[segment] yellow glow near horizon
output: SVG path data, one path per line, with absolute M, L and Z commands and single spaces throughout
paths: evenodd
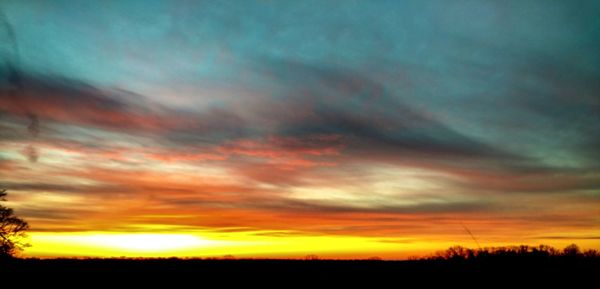
M 218 257 L 226 255 L 232 255 L 240 257 L 295 258 L 302 257 L 309 254 L 317 254 L 325 257 L 340 258 L 380 256 L 394 258 L 406 257 L 406 251 L 424 250 L 428 251 L 434 249 L 431 245 L 420 243 L 404 243 L 391 242 L 377 238 L 342 236 L 288 236 L 284 237 L 261 235 L 261 232 L 240 232 L 228 233 L 226 237 L 219 233 L 214 232 L 165 234 L 97 232 L 65 232 L 61 233 L 34 232 L 30 233 L 32 246 L 25 251 L 25 256 L 49 257 L 61 256 L 70 257 L 178 257 Z
M 202 239 L 196 236 L 189 235 L 175 234 L 98 234 L 94 235 L 73 237 L 73 241 L 103 247 L 115 248 L 127 250 L 133 252 L 155 252 L 179 250 L 196 247 L 207 246 L 215 242 Z
M 365 258 L 376 256 L 386 259 L 405 259 L 411 256 L 425 256 L 455 245 L 473 246 L 472 241 L 468 239 L 462 240 L 455 239 L 449 240 L 436 239 L 365 237 L 352 236 L 296 235 L 283 232 L 257 231 L 233 232 L 195 231 L 172 233 L 133 233 L 111 232 L 30 232 L 32 247 L 26 249 L 23 255 L 27 257 L 195 257 L 219 257 L 230 255 L 242 258 L 301 258 L 310 254 L 315 254 L 325 258 Z M 542 240 L 532 240 L 519 244 L 533 245 L 546 244 L 560 248 L 572 243 L 568 240 L 557 240 L 549 243 Z M 481 242 L 481 246 L 498 246 L 515 245 L 502 241 Z M 595 248 L 598 244 L 592 240 L 578 244 L 585 248 Z

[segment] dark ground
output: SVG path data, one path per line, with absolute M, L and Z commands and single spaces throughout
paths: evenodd
M 425 285 L 432 284 L 457 285 L 461 287 L 473 287 L 486 288 L 498 285 L 549 285 L 568 284 L 569 288 L 596 287 L 600 276 L 600 258 L 561 258 L 527 259 L 511 258 L 503 260 L 429 260 L 407 261 L 377 261 L 365 260 L 347 261 L 325 260 L 216 260 L 146 259 L 142 260 L 128 259 L 15 259 L 0 262 L 0 280 L 22 280 L 18 283 L 27 282 L 64 285 L 69 283 L 79 284 L 85 288 L 89 285 L 134 283 L 138 285 L 145 284 L 191 284 L 200 285 L 215 284 L 222 285 L 245 284 L 261 285 L 274 284 L 280 287 L 320 285 L 354 285 L 405 287 L 411 284 Z

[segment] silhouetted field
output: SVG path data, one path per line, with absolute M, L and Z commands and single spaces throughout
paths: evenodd
M 20 281 L 29 277 L 49 283 L 72 282 L 78 280 L 85 282 L 104 282 L 165 283 L 209 282 L 223 285 L 237 283 L 267 284 L 275 282 L 285 287 L 300 284 L 380 284 L 406 285 L 410 282 L 420 282 L 417 284 L 461 284 L 467 286 L 486 287 L 499 284 L 556 284 L 560 283 L 579 284 L 596 284 L 600 270 L 600 258 L 596 251 L 590 251 L 586 254 L 578 252 L 571 254 L 561 252 L 557 254 L 521 247 L 524 251 L 497 251 L 471 250 L 458 247 L 454 247 L 441 254 L 419 260 L 397 261 L 365 260 L 310 260 L 208 259 L 44 259 L 17 259 L 5 260 L 1 266 L 2 276 L 12 276 Z

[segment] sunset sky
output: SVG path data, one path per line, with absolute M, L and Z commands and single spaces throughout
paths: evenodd
M 600 6 L 598 1 L 44 1 L 0 0 L 0 188 L 8 189 L 8 206 L 30 223 L 30 246 L 24 256 L 172 256 L 301 257 L 310 254 L 333 258 L 398 258 L 426 254 L 454 245 L 475 247 L 520 244 L 564 246 L 574 242 L 585 248 L 600 248 Z

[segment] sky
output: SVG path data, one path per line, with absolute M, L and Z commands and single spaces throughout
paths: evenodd
M 200 257 L 217 256 L 295 258 L 311 254 L 332 258 L 360 258 L 374 256 L 393 259 L 425 254 L 454 245 L 472 247 L 522 244 L 563 246 L 574 242 L 585 248 L 600 248 L 600 26 L 600 3 L 594 1 L 42 1 L 1 0 L 0 5 L 0 185 L 8 190 L 9 206 L 30 223 L 30 247 L 22 253 L 27 256 L 161 256 Z

